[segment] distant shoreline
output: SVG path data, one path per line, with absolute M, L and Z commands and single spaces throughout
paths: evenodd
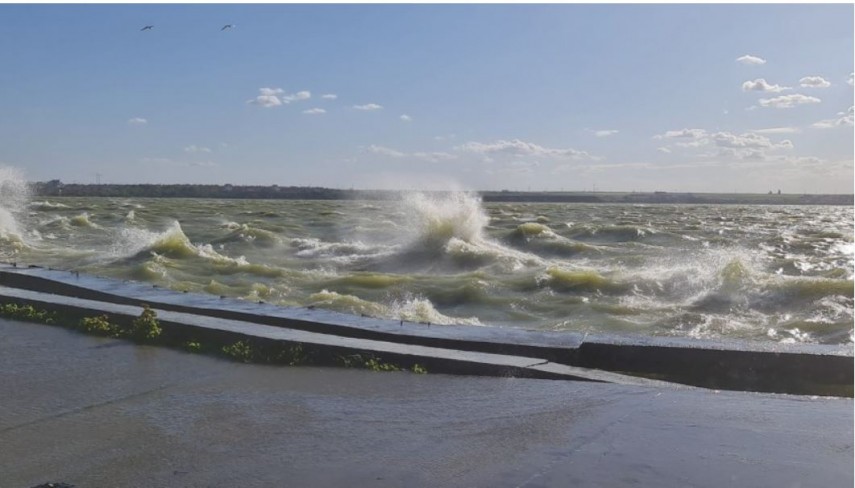
M 271 199 L 302 200 L 395 200 L 401 191 L 387 190 L 365 190 L 337 189 L 318 187 L 230 185 L 156 184 L 64 184 L 55 179 L 49 182 L 32 183 L 31 187 L 35 196 L 158 198 Z M 578 203 L 694 204 L 742 204 L 775 205 L 853 205 L 855 199 L 852 194 L 777 194 L 662 192 L 562 192 L 504 191 L 477 191 L 484 202 Z M 425 191 L 425 193 L 441 195 L 450 192 L 436 191 Z

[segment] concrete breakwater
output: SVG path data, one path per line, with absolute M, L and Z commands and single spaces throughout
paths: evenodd
M 27 304 L 72 315 L 85 313 L 127 317 L 136 316 L 144 303 L 155 309 L 167 332 L 177 338 L 196 337 L 223 343 L 247 338 L 262 344 L 299 345 L 324 357 L 340 357 L 352 354 L 372 354 L 403 365 L 422 364 L 431 372 L 562 379 L 663 386 L 678 384 L 721 389 L 817 395 L 853 396 L 853 357 L 851 345 L 830 346 L 806 344 L 758 344 L 733 341 L 712 342 L 675 338 L 583 335 L 485 327 L 434 325 L 355 316 L 304 308 L 289 308 L 206 295 L 180 293 L 144 284 L 99 278 L 60 270 L 4 265 L 0 267 L 0 301 Z

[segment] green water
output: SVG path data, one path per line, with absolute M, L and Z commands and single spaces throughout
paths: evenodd
M 176 289 L 258 300 L 289 306 L 313 306 L 349 313 L 409 320 L 538 329 L 738 339 L 781 342 L 851 343 L 853 332 L 853 208 L 837 206 L 765 206 L 482 203 L 473 195 L 459 194 L 437 199 L 421 194 L 402 194 L 400 200 L 386 202 L 79 198 L 7 199 L 0 215 L 0 256 L 3 260 L 72 269 L 96 275 L 149 282 Z

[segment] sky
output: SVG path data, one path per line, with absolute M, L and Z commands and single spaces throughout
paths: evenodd
M 736 4 L 358 5 L 354 4 L 0 5 L 0 165 L 19 168 L 30 182 L 59 179 L 67 183 L 170 183 L 291 185 L 367 189 L 457 189 L 490 190 L 853 193 L 853 4 Z

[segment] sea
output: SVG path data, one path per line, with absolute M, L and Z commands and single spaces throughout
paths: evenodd
M 473 192 L 434 193 L 406 192 L 389 201 L 351 200 L 342 201 L 32 197 L 23 182 L 8 178 L 0 182 L 0 257 L 1 261 L 54 267 L 105 277 L 150 283 L 180 291 L 214 294 L 290 307 L 316 307 L 351 314 L 422 322 L 623 335 L 664 336 L 785 343 L 851 344 L 853 340 L 853 206 L 810 206 L 530 203 L 485 203 Z

